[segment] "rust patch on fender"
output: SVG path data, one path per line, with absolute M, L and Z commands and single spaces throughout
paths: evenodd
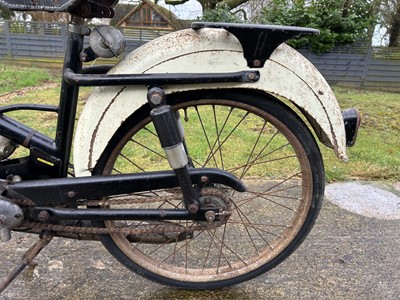
M 91 137 L 90 143 L 89 154 L 88 167 L 87 165 L 88 170 L 93 164 L 92 163 L 93 149 L 96 136 L 99 129 L 99 127 L 106 114 L 109 110 L 112 105 L 119 96 L 125 89 L 128 86 L 124 86 L 114 97 L 109 103 L 105 110 L 103 112 L 95 128 Z

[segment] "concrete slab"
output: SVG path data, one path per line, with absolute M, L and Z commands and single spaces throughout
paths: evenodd
M 345 209 L 357 214 L 372 218 L 392 220 L 390 219 L 399 220 L 400 218 L 400 191 L 396 190 L 397 183 L 392 186 L 387 184 L 366 182 L 343 182 L 341 183 L 335 183 L 331 184 L 326 187 L 325 195 L 334 203 Z
M 361 207 L 373 198 L 369 189 L 372 185 L 380 196 L 382 190 L 394 194 L 394 201 L 400 202 L 399 194 L 389 185 L 361 183 L 360 193 L 349 197 L 349 186 L 327 186 L 327 197 L 317 222 L 309 236 L 295 253 L 275 269 L 247 283 L 224 289 L 209 291 L 195 291 L 179 290 L 159 285 L 146 280 L 130 272 L 117 262 L 96 242 L 82 242 L 57 238 L 37 257 L 38 266 L 26 270 L 0 295 L 0 299 L 88 299 L 141 299 L 145 300 L 162 299 L 313 299 L 398 299 L 400 294 L 400 220 L 395 218 L 381 218 L 352 211 L 346 206 L 338 203 L 338 199 L 345 203 L 344 199 L 358 201 Z M 36 240 L 36 236 L 15 234 L 10 242 L 0 244 L 0 278 L 15 266 L 20 257 Z M 379 201 L 387 201 L 384 195 Z

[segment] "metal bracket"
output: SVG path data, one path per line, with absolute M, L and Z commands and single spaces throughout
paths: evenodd
M 262 68 L 267 60 L 275 49 L 282 43 L 289 39 L 305 34 L 319 35 L 319 30 L 310 28 L 286 26 L 249 24 L 223 23 L 195 22 L 191 24 L 191 28 L 195 29 L 208 28 L 219 28 L 224 29 L 235 36 L 238 39 L 242 46 L 244 56 L 250 68 Z

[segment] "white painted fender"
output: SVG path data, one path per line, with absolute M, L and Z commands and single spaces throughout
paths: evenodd
M 201 89 L 236 88 L 245 88 L 259 90 L 290 100 L 307 114 L 320 139 L 324 137 L 333 148 L 337 156 L 343 160 L 347 160 L 345 134 L 343 121 L 340 109 L 335 97 L 326 81 L 313 65 L 299 53 L 285 44 L 281 44 L 272 54 L 260 70 L 260 81 L 252 83 L 236 83 L 193 85 L 178 85 L 163 86 L 167 94 L 181 91 Z M 241 44 L 233 35 L 222 29 L 206 29 L 197 30 L 186 29 L 163 36 L 146 44 L 132 52 L 121 62 L 114 67 L 109 73 L 114 74 L 120 74 L 180 72 L 187 73 L 216 73 L 250 70 L 243 56 Z M 102 87 L 96 88 L 86 103 L 77 126 L 74 144 L 74 159 L 75 173 L 79 176 L 87 176 L 94 167 L 110 139 L 122 123 L 136 110 L 147 103 L 146 95 L 147 89 L 143 86 Z

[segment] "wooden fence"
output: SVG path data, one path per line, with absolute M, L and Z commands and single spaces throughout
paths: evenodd
M 67 24 L 57 23 L 33 22 L 5 21 L 0 21 L 0 59 L 18 59 L 45 60 L 57 58 L 62 59 L 66 50 Z M 130 29 L 121 29 L 126 39 L 126 46 L 125 53 L 128 53 L 147 42 L 169 32 L 170 31 L 154 30 Z
M 332 84 L 381 89 L 400 91 L 400 48 L 374 47 L 364 45 L 353 45 L 347 46 L 337 47 L 330 52 L 322 55 L 317 55 L 307 50 L 300 50 L 318 69 L 324 76 L 328 82 Z
M 361 44 L 338 47 L 326 54 L 317 55 L 305 49 L 300 50 L 322 73 L 329 83 L 334 84 L 361 87 L 375 88 L 400 91 L 400 48 L 373 47 Z M 41 60 L 62 59 L 66 46 L 67 25 L 55 23 L 22 22 L 8 21 L 0 21 L 0 60 L 21 59 Z M 129 52 L 150 40 L 167 33 L 169 31 L 142 30 L 136 29 L 121 29 L 126 38 L 127 45 L 125 53 Z

